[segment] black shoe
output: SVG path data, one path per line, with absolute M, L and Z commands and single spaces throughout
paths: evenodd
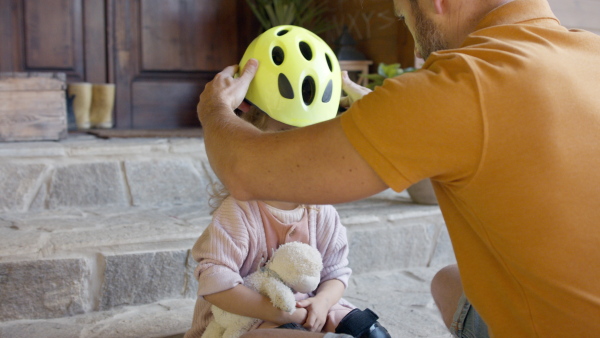
M 362 311 L 358 309 L 354 309 L 349 314 L 345 316 L 336 328 L 336 333 L 342 333 L 349 334 L 357 338 L 391 338 L 391 337 L 387 330 L 377 322 L 378 317 L 374 312 L 369 309 Z
M 308 330 L 299 324 L 295 323 L 288 323 L 277 327 L 277 328 L 288 329 L 299 330 L 304 331 L 308 331 Z

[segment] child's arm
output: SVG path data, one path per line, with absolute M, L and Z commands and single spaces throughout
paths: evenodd
M 303 325 L 307 315 L 307 310 L 303 308 L 298 308 L 292 315 L 286 312 L 275 308 L 268 298 L 241 284 L 230 289 L 220 292 L 204 296 L 204 299 L 216 306 L 226 311 L 240 315 L 259 319 L 280 325 L 293 322 Z
M 326 322 L 329 309 L 341 299 L 345 290 L 345 285 L 340 281 L 336 279 L 332 279 L 324 282 L 319 286 L 314 297 L 309 298 L 298 302 L 297 305 L 301 308 L 305 308 L 308 310 L 308 314 L 304 327 L 312 331 L 319 332 L 321 331 Z

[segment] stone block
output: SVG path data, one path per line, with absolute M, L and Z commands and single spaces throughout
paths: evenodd
M 85 259 L 64 259 L 62 260 L 48 260 L 5 262 L 0 264 L 0 321 L 24 319 L 56 318 L 83 313 L 91 307 L 86 292 L 89 286 L 88 280 L 90 275 L 90 268 Z
M 6 163 L 0 163 L 0 192 L 0 211 L 26 211 L 29 205 L 34 198 L 40 185 L 39 181 L 47 166 L 43 164 L 28 164 Z
M 5 223 L 0 221 L 0 236 L 1 240 L 0 251 L 0 261 L 5 260 L 13 255 L 30 254 L 37 253 L 42 245 L 43 239 L 48 235 L 41 232 L 33 231 L 23 231 L 13 224 L 7 225 L 1 223 Z
M 185 333 L 191 326 L 193 315 L 194 300 L 164 300 L 153 304 L 138 306 L 134 309 L 124 311 L 118 315 L 112 317 L 100 322 L 86 330 L 85 338 L 102 338 L 111 337 L 128 338 L 151 337 L 170 337 L 177 334 Z
M 63 232 L 51 233 L 48 246 L 55 250 L 68 250 L 107 247 L 148 243 L 162 243 L 171 241 L 191 239 L 196 238 L 201 230 L 193 227 L 184 221 L 171 218 L 153 211 L 146 211 L 137 215 L 131 214 L 125 214 L 121 216 L 107 217 L 94 217 L 80 220 L 84 223 L 92 223 L 95 227 L 76 229 L 67 235 Z
M 456 264 L 456 258 L 454 254 L 453 247 L 446 226 L 443 226 L 438 234 L 436 243 L 429 266 L 434 267 L 440 267 L 446 266 L 452 264 Z
M 121 308 L 109 311 L 93 312 L 69 317 L 41 320 L 27 320 L 0 322 L 0 337 L 5 338 L 41 337 L 48 338 L 124 338 L 157 337 L 172 337 L 177 334 L 181 334 L 188 330 L 191 326 L 195 301 L 191 299 L 170 299 L 151 304 Z
M 50 209 L 64 207 L 89 207 L 112 206 L 125 206 L 129 205 L 128 196 L 119 162 L 118 161 L 106 162 L 78 163 L 57 167 L 52 178 L 48 198 L 48 206 Z
M 136 161 L 125 161 L 125 168 L 134 206 L 165 205 L 193 203 L 203 202 L 207 200 L 205 185 L 199 173 L 189 159 L 159 159 Z
M 420 219 L 403 221 L 396 224 L 389 222 L 377 225 L 368 225 L 364 227 L 349 229 L 348 234 L 350 251 L 349 256 L 350 266 L 355 273 L 361 273 L 391 269 L 399 269 L 413 267 L 427 266 L 434 242 L 432 229 L 440 226 L 432 222 L 424 222 Z
M 142 139 L 132 138 L 121 139 L 118 138 L 114 139 L 104 140 L 94 139 L 84 140 L 71 143 L 69 149 L 69 156 L 113 156 L 120 155 L 143 154 L 164 154 L 168 153 L 169 147 L 168 141 L 164 139 Z
M 186 276 L 188 272 L 188 258 L 189 250 L 177 250 L 175 251 L 153 252 L 105 256 L 106 266 L 100 300 L 100 310 L 108 310 L 119 306 L 152 303 L 163 299 L 176 298 L 182 298 L 190 293 L 188 289 L 193 285 Z

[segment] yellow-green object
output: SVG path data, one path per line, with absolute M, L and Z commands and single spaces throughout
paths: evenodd
M 377 86 L 381 86 L 385 79 L 395 77 L 403 74 L 409 72 L 417 70 L 413 67 L 402 69 L 399 63 L 390 64 L 380 63 L 378 66 L 378 72 L 373 74 L 369 74 L 362 77 L 366 77 L 369 81 L 367 85 L 368 88 L 373 89 Z
M 333 51 L 322 39 L 307 29 L 298 26 L 288 25 L 282 25 L 270 29 L 261 34 L 250 44 L 240 62 L 240 70 L 251 57 L 259 60 L 259 67 L 246 96 L 246 100 L 266 113 L 274 119 L 286 124 L 298 127 L 306 126 L 328 120 L 336 116 L 338 109 L 341 92 L 341 76 L 339 63 Z

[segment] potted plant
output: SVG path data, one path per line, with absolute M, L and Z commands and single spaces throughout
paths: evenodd
M 316 34 L 320 34 L 332 28 L 334 26 L 327 22 L 324 15 L 327 10 L 327 2 L 323 1 L 307 0 L 246 0 L 252 11 L 259 21 L 263 30 L 280 25 L 296 25 L 310 30 Z
M 373 89 L 377 86 L 381 86 L 385 79 L 395 77 L 405 73 L 410 72 L 416 70 L 414 67 L 402 68 L 400 63 L 389 64 L 379 63 L 377 73 L 370 74 L 361 76 L 367 78 L 368 82 L 367 87 Z

